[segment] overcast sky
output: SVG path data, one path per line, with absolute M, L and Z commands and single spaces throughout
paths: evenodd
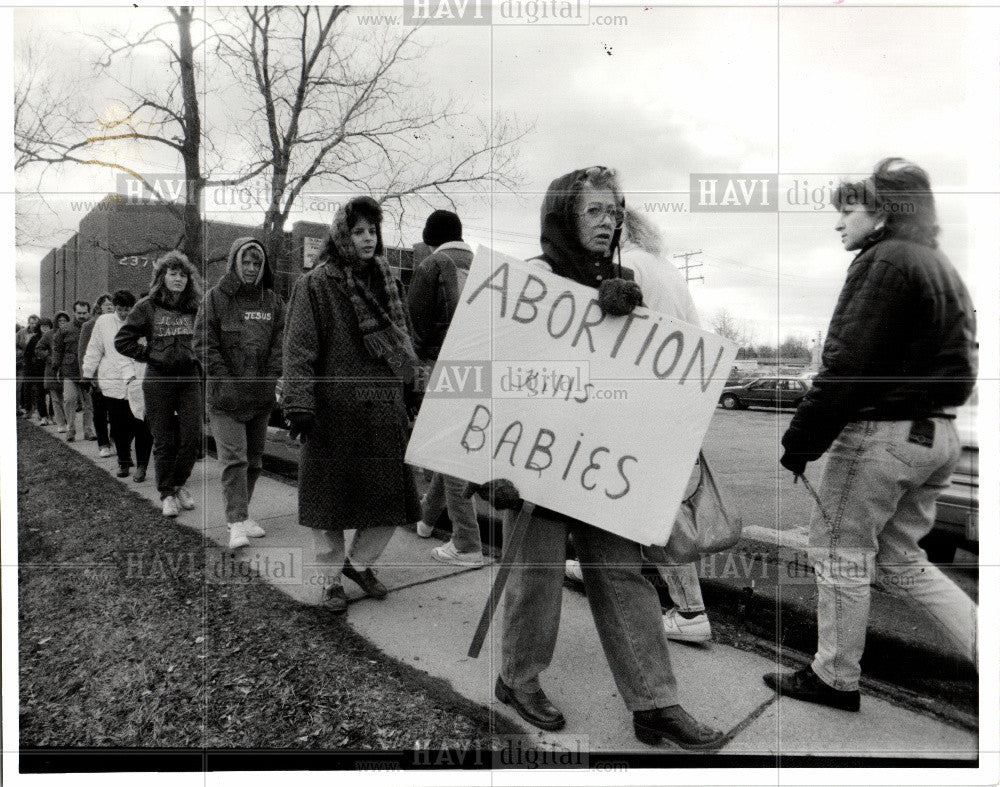
M 430 49 L 421 68 L 429 90 L 466 101 L 472 113 L 512 115 L 534 128 L 519 150 L 525 181 L 517 194 L 496 194 L 492 201 L 456 196 L 469 239 L 524 257 L 538 254 L 538 205 L 550 180 L 574 168 L 599 163 L 619 169 L 629 203 L 651 211 L 673 254 L 701 250 L 691 289 L 704 319 L 723 307 L 756 325 L 758 342 L 824 330 L 851 255 L 840 248 L 833 209 L 783 204 L 780 213 L 703 213 L 687 211 L 690 173 L 780 173 L 779 198 L 798 182 L 813 187 L 868 173 L 877 159 L 894 154 L 911 158 L 929 170 L 938 197 L 944 250 L 974 286 L 978 264 L 997 265 L 995 247 L 985 261 L 971 221 L 978 193 L 996 190 L 997 174 L 981 164 L 995 160 L 997 93 L 993 87 L 998 44 L 982 45 L 980 30 L 996 29 L 1000 16 L 995 9 L 943 8 L 866 8 L 847 3 L 809 8 L 701 8 L 591 7 L 590 18 L 615 24 L 571 26 L 454 26 L 426 28 L 418 33 Z M 82 36 L 128 22 L 137 30 L 166 16 L 160 9 L 16 10 L 14 37 L 40 36 L 54 52 L 53 69 L 72 75 L 88 68 L 98 48 Z M 67 192 L 99 198 L 115 188 L 111 173 L 78 168 L 29 174 L 18 182 L 20 189 L 41 189 L 56 212 L 43 244 L 63 243 L 81 216 L 69 211 Z M 37 263 L 47 249 L 23 248 L 17 251 L 19 319 L 38 309 Z M 180 166 L 158 151 L 135 147 L 118 154 L 146 171 L 173 171 Z M 410 213 L 397 240 L 408 246 L 419 239 L 424 214 Z M 162 68 L 152 59 L 134 61 L 131 79 L 155 79 Z M 116 86 L 104 83 L 93 91 L 93 101 L 113 113 Z M 222 96 L 206 102 L 206 115 L 236 111 Z M 258 223 L 263 215 L 242 213 L 214 217 Z M 328 212 L 297 217 L 330 221 Z

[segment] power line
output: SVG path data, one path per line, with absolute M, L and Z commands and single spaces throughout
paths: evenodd
M 692 281 L 704 281 L 704 276 L 700 276 L 694 277 L 690 276 L 690 269 L 703 266 L 703 263 L 691 263 L 687 260 L 691 257 L 702 253 L 702 249 L 694 252 L 689 252 L 673 255 L 675 259 L 678 258 L 684 258 L 684 265 L 678 267 L 684 271 L 686 284 Z

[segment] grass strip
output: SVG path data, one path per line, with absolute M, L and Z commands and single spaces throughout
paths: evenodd
M 213 544 L 189 529 L 165 519 L 146 501 L 41 429 L 18 420 L 20 734 L 22 747 L 70 746 L 406 750 L 418 747 L 443 748 L 458 742 L 487 750 L 497 735 L 522 734 L 523 730 L 454 692 L 448 683 L 386 656 L 342 621 L 319 609 L 298 605 L 254 576 L 244 583 L 206 582 L 206 555 L 218 554 Z

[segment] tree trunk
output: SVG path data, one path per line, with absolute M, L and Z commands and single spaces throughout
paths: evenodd
M 193 18 L 193 9 L 183 7 L 176 10 L 170 9 L 179 32 L 181 85 L 184 108 L 184 123 L 185 129 L 182 158 L 184 164 L 186 181 L 184 215 L 184 236 L 183 251 L 204 276 L 202 197 L 204 182 L 200 168 L 200 115 L 194 65 L 194 50 L 191 37 L 191 25 Z

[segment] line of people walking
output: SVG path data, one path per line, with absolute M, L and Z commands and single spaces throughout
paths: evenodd
M 37 322 L 30 370 L 65 416 L 66 440 L 75 439 L 77 406 L 92 382 L 101 395 L 82 404 L 84 438 L 103 439 L 95 420 L 105 413 L 120 466 L 127 476 L 132 441 L 141 467 L 147 424 L 163 515 L 174 516 L 197 505 L 186 487 L 201 441 L 204 375 L 209 419 L 218 449 L 231 550 L 266 534 L 249 512 L 278 381 L 282 377 L 281 406 L 292 437 L 302 438 L 298 491 L 299 524 L 311 529 L 324 580 L 322 604 L 336 615 L 347 611 L 344 576 L 378 600 L 388 594 L 374 567 L 398 527 L 414 524 L 426 538 L 445 509 L 453 525 L 451 540 L 430 552 L 435 561 L 473 567 L 485 564 L 472 495 L 494 500 L 508 530 L 520 501 L 516 486 L 501 478 L 479 486 L 434 473 L 422 501 L 404 457 L 410 426 L 420 405 L 420 370 L 437 360 L 473 258 L 457 214 L 435 210 L 425 224 L 423 239 L 433 252 L 416 268 L 408 294 L 385 260 L 380 204 L 368 197 L 357 197 L 338 209 L 315 267 L 295 281 L 287 308 L 275 291 L 265 247 L 249 236 L 233 243 L 224 277 L 203 297 L 199 273 L 183 254 L 172 251 L 157 261 L 149 294 L 136 302 L 128 292 L 116 292 L 89 323 L 89 304 L 74 303 L 74 314 Z M 870 589 L 878 570 L 903 579 L 890 589 L 921 604 L 948 637 L 976 659 L 976 605 L 928 560 L 916 542 L 932 528 L 934 503 L 959 458 L 953 411 L 971 394 L 977 371 L 974 312 L 966 287 L 937 247 L 936 215 L 927 172 L 908 161 L 887 158 L 865 181 L 844 185 L 835 193 L 844 248 L 856 251 L 828 333 L 821 370 L 783 439 L 782 465 L 797 475 L 829 449 L 831 455 L 822 480 L 809 541 L 819 589 L 819 646 L 812 666 L 792 674 L 769 674 L 764 680 L 784 695 L 849 711 L 859 709 L 858 683 Z M 566 719 L 541 688 L 540 676 L 551 662 L 558 633 L 564 574 L 575 575 L 583 583 L 607 661 L 640 740 L 654 745 L 665 739 L 689 749 L 716 749 L 724 734 L 692 718 L 680 704 L 667 639 L 702 641 L 711 637 L 695 566 L 656 565 L 678 606 L 664 617 L 656 590 L 642 572 L 644 554 L 640 544 L 554 511 L 536 507 L 506 588 L 495 696 L 539 729 L 560 730 Z M 616 171 L 599 166 L 575 170 L 552 181 L 541 206 L 541 254 L 530 263 L 592 289 L 605 313 L 624 317 L 640 304 L 697 325 L 698 317 L 683 279 L 666 258 L 658 232 L 641 216 L 627 209 Z

